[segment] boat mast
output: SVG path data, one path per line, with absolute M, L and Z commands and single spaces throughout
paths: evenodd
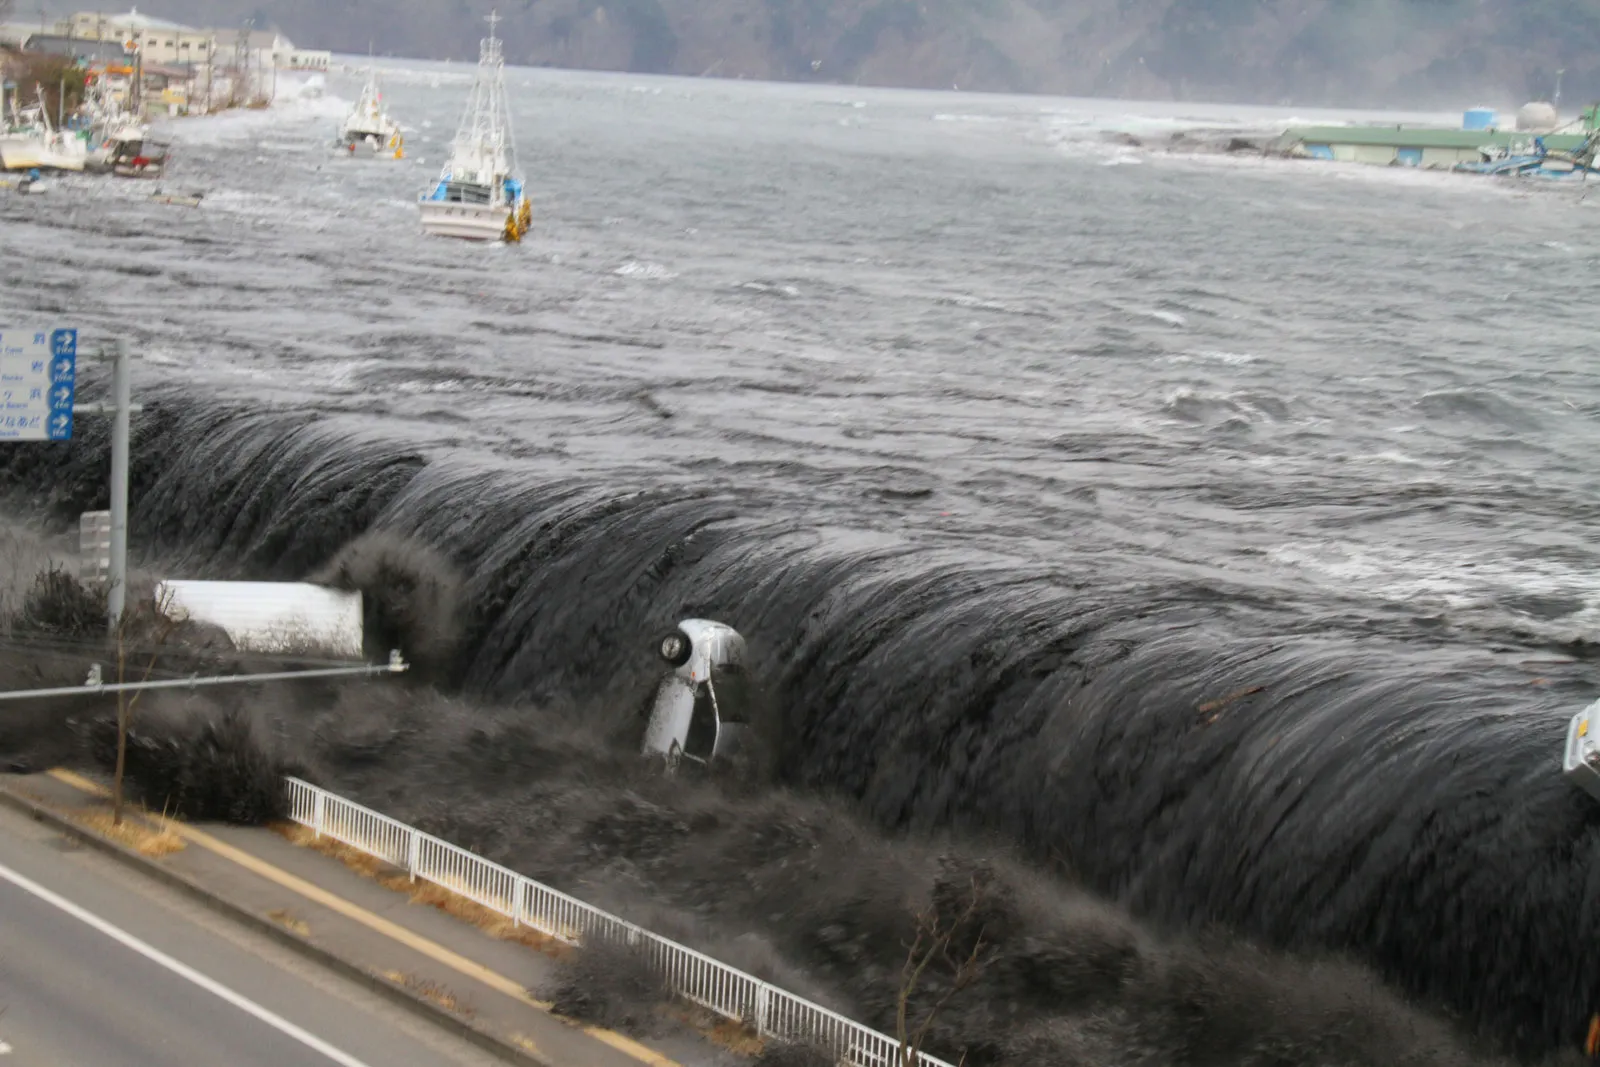
M 363 92 L 367 112 L 375 114 L 378 110 L 379 91 L 377 81 L 373 42 L 369 38 L 369 63 L 367 83 Z
M 510 142 L 503 76 L 503 50 L 494 28 L 501 19 L 495 10 L 486 19 L 490 25 L 489 35 L 480 43 L 480 60 L 467 106 L 453 144 L 453 154 L 457 158 L 473 159 L 476 166 L 510 170 L 514 165 L 514 148 Z M 486 182 L 496 176 L 492 174 L 481 175 Z

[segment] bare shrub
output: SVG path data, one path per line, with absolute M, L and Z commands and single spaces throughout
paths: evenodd
M 128 730 L 126 737 L 126 778 L 136 798 L 148 808 L 167 811 L 180 818 L 257 825 L 283 817 L 287 809 L 284 782 L 285 764 L 274 752 L 248 713 L 239 708 L 193 710 L 173 717 L 154 715 L 141 728 Z M 101 766 L 114 766 L 116 759 L 116 722 L 103 717 L 90 726 L 92 755 Z
M 650 1033 L 653 1010 L 666 1001 L 668 993 L 640 949 L 615 940 L 595 938 L 588 941 L 561 964 L 559 974 L 545 993 L 559 1015 L 635 1035 Z
M 59 566 L 53 565 L 37 575 L 12 620 L 12 631 L 16 634 L 78 639 L 104 636 L 107 629 L 107 600 L 104 591 L 85 587 L 73 574 Z

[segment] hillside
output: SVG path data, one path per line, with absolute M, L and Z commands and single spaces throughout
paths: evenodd
M 1461 106 L 1481 102 L 1505 105 L 1550 94 L 1556 68 L 1565 68 L 1563 100 L 1572 105 L 1600 95 L 1600 5 L 1590 0 L 537 0 L 501 0 L 508 60 L 521 64 L 731 77 L 1060 94 L 1295 104 Z M 437 4 L 406 0 L 152 0 L 148 12 L 185 21 L 226 25 L 251 15 L 307 46 L 365 53 L 370 39 L 380 53 L 431 58 L 474 58 L 486 3 Z

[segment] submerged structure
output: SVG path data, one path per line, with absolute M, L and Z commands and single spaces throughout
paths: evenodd
M 489 36 L 481 41 L 480 60 L 468 103 L 451 146 L 451 154 L 434 186 L 419 198 L 421 225 L 426 234 L 484 241 L 518 242 L 530 226 L 531 210 L 524 193 L 522 176 L 517 164 L 504 85 L 502 46 L 494 31 L 499 16 L 491 12 Z
M 1291 128 L 1278 141 L 1277 152 L 1291 157 L 1371 164 L 1524 176 L 1563 176 L 1588 170 L 1592 162 L 1593 137 L 1597 128 L 1597 109 L 1589 108 L 1577 122 L 1560 126 L 1550 105 L 1528 105 L 1520 110 L 1513 129 L 1500 128 L 1494 111 L 1486 108 L 1467 109 L 1460 128 L 1391 126 L 1315 126 Z M 1590 153 L 1589 163 L 1583 162 L 1585 151 Z

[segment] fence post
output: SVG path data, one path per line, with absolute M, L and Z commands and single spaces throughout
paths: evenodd
M 518 928 L 521 924 L 522 902 L 524 898 L 525 880 L 521 875 L 514 875 L 512 889 L 512 905 L 511 909 L 514 928 Z
M 757 986 L 754 999 L 753 1012 L 753 1021 L 758 1037 L 764 1037 L 769 1036 L 768 1026 L 770 1002 L 770 988 L 766 982 L 760 982 Z
M 324 817 L 324 808 L 325 792 L 318 788 L 314 793 L 313 812 L 313 822 L 314 836 L 318 838 L 322 836 Z
M 408 839 L 408 847 L 407 866 L 410 880 L 413 884 L 416 879 L 417 868 L 420 856 L 420 832 L 411 827 Z

